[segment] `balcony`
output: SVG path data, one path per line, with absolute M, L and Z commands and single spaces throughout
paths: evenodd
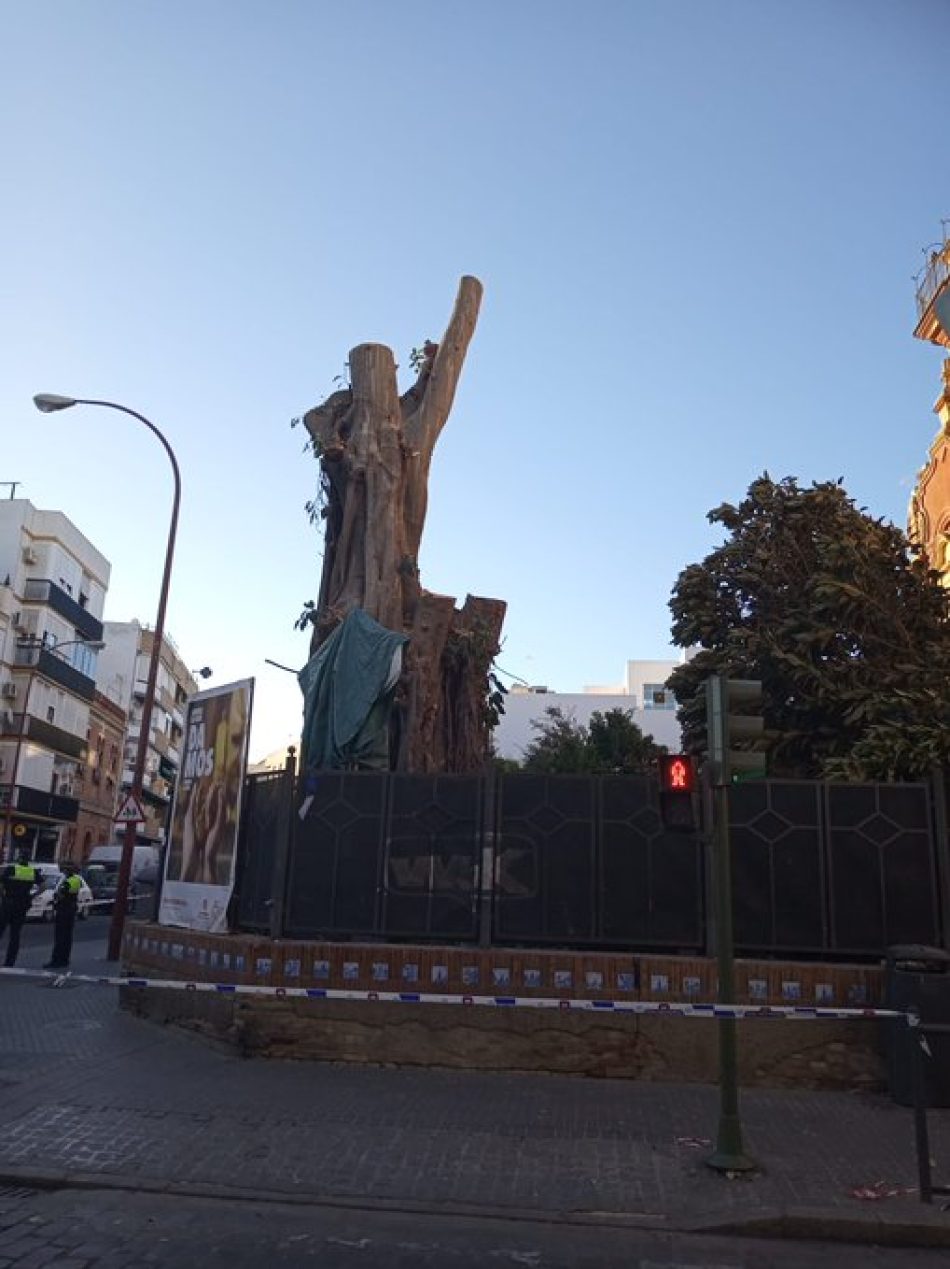
M 166 788 L 164 790 L 158 785 L 153 788 L 146 784 L 142 789 L 142 796 L 144 801 L 154 807 L 166 809 L 170 800 L 170 795 Z
M 916 337 L 946 347 L 950 347 L 950 330 L 947 318 L 947 291 L 950 284 L 950 241 L 945 241 L 940 250 L 933 252 L 923 273 L 919 278 L 916 295 L 918 322 L 914 332 Z
M 22 785 L 13 786 L 12 809 L 22 816 L 29 816 L 64 823 L 76 822 L 80 807 L 79 800 L 72 797 L 63 797 Z M 0 809 L 5 809 L 10 799 L 11 785 L 0 786 Z
M 95 680 L 74 667 L 52 650 L 35 646 L 17 647 L 14 659 L 15 668 L 28 668 L 66 689 L 70 693 L 88 702 L 93 700 L 95 693 Z
M 47 579 L 28 579 L 25 584 L 23 603 L 28 604 L 45 604 L 69 622 L 83 639 L 94 641 L 102 640 L 103 624 L 71 597 L 58 585 Z
M 0 712 L 0 735 L 7 737 L 19 737 L 21 726 L 24 727 L 23 738 L 31 740 L 62 755 L 84 762 L 87 756 L 87 743 L 85 739 L 31 715 L 27 715 L 24 726 L 23 713 Z

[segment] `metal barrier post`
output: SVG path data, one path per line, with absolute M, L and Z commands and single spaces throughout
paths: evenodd
M 915 1012 L 909 1012 L 903 1025 L 905 1044 L 909 1046 L 910 1052 L 914 1106 L 915 1140 L 917 1159 L 919 1193 L 921 1202 L 931 1204 L 933 1193 L 926 1105 L 922 1048 L 924 1039 L 920 1031 L 920 1018 Z

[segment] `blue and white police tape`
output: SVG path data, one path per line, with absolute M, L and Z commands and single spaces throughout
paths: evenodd
M 794 1006 L 756 1005 L 543 997 L 522 997 L 511 995 L 482 995 L 273 986 L 249 984 L 158 979 L 139 976 L 99 976 L 14 968 L 0 970 L 0 977 L 5 975 L 49 979 L 57 986 L 71 983 L 126 987 L 138 990 L 159 989 L 241 996 L 256 996 L 317 1001 L 359 1001 L 404 1004 L 431 1004 L 509 1008 L 528 1008 L 569 1011 L 606 1012 L 641 1015 L 662 1015 L 698 1018 L 757 1020 L 847 1020 L 902 1019 L 908 1016 L 902 1011 L 872 1007 Z

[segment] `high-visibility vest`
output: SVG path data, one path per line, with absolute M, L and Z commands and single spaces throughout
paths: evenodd
M 13 866 L 12 880 L 34 884 L 36 881 L 36 871 L 32 865 L 27 864 L 15 863 Z
M 74 897 L 78 896 L 81 886 L 81 879 L 78 875 L 74 875 L 65 876 L 60 883 L 60 889 L 70 897 Z

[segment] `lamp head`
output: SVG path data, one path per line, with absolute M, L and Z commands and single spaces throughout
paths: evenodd
M 42 413 L 50 413 L 69 408 L 77 404 L 76 399 L 54 394 L 36 394 L 33 399 L 36 407 Z

